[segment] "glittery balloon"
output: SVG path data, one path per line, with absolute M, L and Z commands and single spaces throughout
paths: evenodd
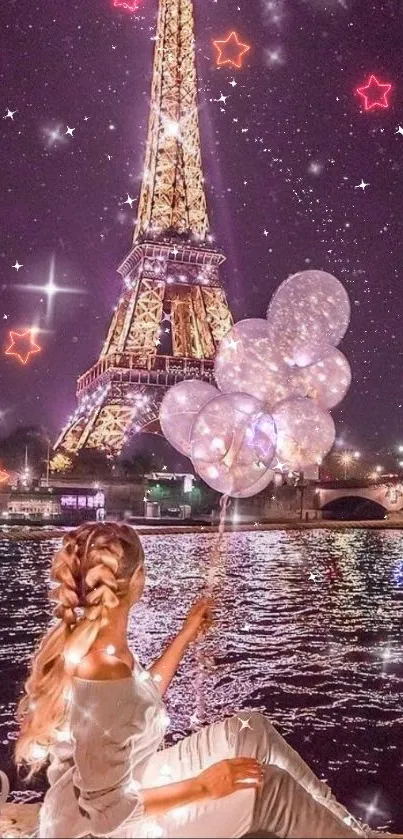
M 190 457 L 190 432 L 195 419 L 200 409 L 209 401 L 218 395 L 218 391 L 213 385 L 196 380 L 186 380 L 172 387 L 164 397 L 160 409 L 160 422 L 163 433 L 172 446 L 185 456 Z
M 307 397 L 314 400 L 324 409 L 331 409 L 342 401 L 350 387 L 352 379 L 351 369 L 349 363 L 343 354 L 337 349 L 332 348 L 331 352 L 321 361 L 295 372 L 293 379 L 294 387 L 299 396 Z
M 274 295 L 268 309 L 269 336 L 288 365 L 304 367 L 322 359 L 329 351 L 329 347 L 338 345 L 346 332 L 350 318 L 350 305 L 348 295 L 342 284 L 330 274 L 320 271 L 305 271 L 292 276 L 282 283 Z
M 276 454 L 280 462 L 284 462 L 289 470 L 303 471 L 304 467 L 314 464 L 320 464 L 333 445 L 335 438 L 335 428 L 333 420 L 329 413 L 325 412 L 314 400 L 302 398 L 296 398 L 286 401 L 277 407 L 273 415 L 277 433 L 277 447 Z
M 270 410 L 277 404 L 293 394 L 291 386 L 290 372 L 269 337 L 268 325 L 266 320 L 260 319 L 249 319 L 237 323 L 225 337 L 220 344 L 215 363 L 215 377 L 220 390 L 224 392 L 243 392 L 254 396 L 265 403 L 265 407 Z
M 256 495 L 262 492 L 270 483 L 274 482 L 275 474 L 272 469 L 268 469 L 266 473 L 255 483 L 247 489 L 233 494 L 233 497 L 238 498 L 248 498 Z
M 191 458 L 196 471 L 210 487 L 224 494 L 235 496 L 246 491 L 261 480 L 267 473 L 275 452 L 276 436 L 272 417 L 264 411 L 263 404 L 253 397 L 243 393 L 229 393 L 220 395 L 205 405 L 198 414 L 191 431 Z

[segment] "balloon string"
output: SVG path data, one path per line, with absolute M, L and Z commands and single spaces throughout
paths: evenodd
M 229 495 L 223 495 L 220 500 L 220 513 L 218 533 L 212 551 L 207 576 L 205 591 L 205 596 L 214 599 L 218 596 L 219 583 L 223 580 L 225 568 L 222 553 L 222 543 L 225 532 L 225 526 L 226 516 L 229 499 Z M 198 641 L 196 648 L 196 652 L 197 672 L 195 680 L 196 710 L 192 719 L 195 727 L 202 725 L 206 717 L 206 707 L 204 686 L 205 680 L 205 674 L 212 668 L 203 641 Z

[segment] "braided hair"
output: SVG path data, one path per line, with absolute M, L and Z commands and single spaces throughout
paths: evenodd
M 55 602 L 53 613 L 56 620 L 42 639 L 32 661 L 31 671 L 25 685 L 25 692 L 19 704 L 17 714 L 20 730 L 15 749 L 16 763 L 29 766 L 29 778 L 46 762 L 49 748 L 56 738 L 66 717 L 72 677 L 79 662 L 89 652 L 99 633 L 109 622 L 110 613 L 128 593 L 132 576 L 143 561 L 143 550 L 137 533 L 128 525 L 106 524 L 86 524 L 65 536 L 61 549 L 55 555 L 52 563 L 50 599 Z

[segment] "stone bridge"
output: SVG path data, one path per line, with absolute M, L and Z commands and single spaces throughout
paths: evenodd
M 403 482 L 397 481 L 386 482 L 354 484 L 350 482 L 324 483 L 318 485 L 316 491 L 316 505 L 325 512 L 334 510 L 338 507 L 350 505 L 373 507 L 374 511 L 377 507 L 380 513 L 382 508 L 385 513 L 398 513 L 403 511 Z

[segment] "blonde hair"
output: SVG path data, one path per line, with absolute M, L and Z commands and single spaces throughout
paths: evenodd
M 79 661 L 89 652 L 99 633 L 109 622 L 110 609 L 115 609 L 128 592 L 131 578 L 143 561 L 143 550 L 137 533 L 128 525 L 104 524 L 86 524 L 64 537 L 62 548 L 54 555 L 51 571 L 51 580 L 59 584 L 50 591 L 50 598 L 57 602 L 53 612 L 58 622 L 51 627 L 42 639 L 34 656 L 30 674 L 25 685 L 25 693 L 19 704 L 17 714 L 20 730 L 15 749 L 15 759 L 18 764 L 25 764 L 29 769 L 28 778 L 37 772 L 47 760 L 49 748 L 55 740 L 65 720 L 72 677 Z

